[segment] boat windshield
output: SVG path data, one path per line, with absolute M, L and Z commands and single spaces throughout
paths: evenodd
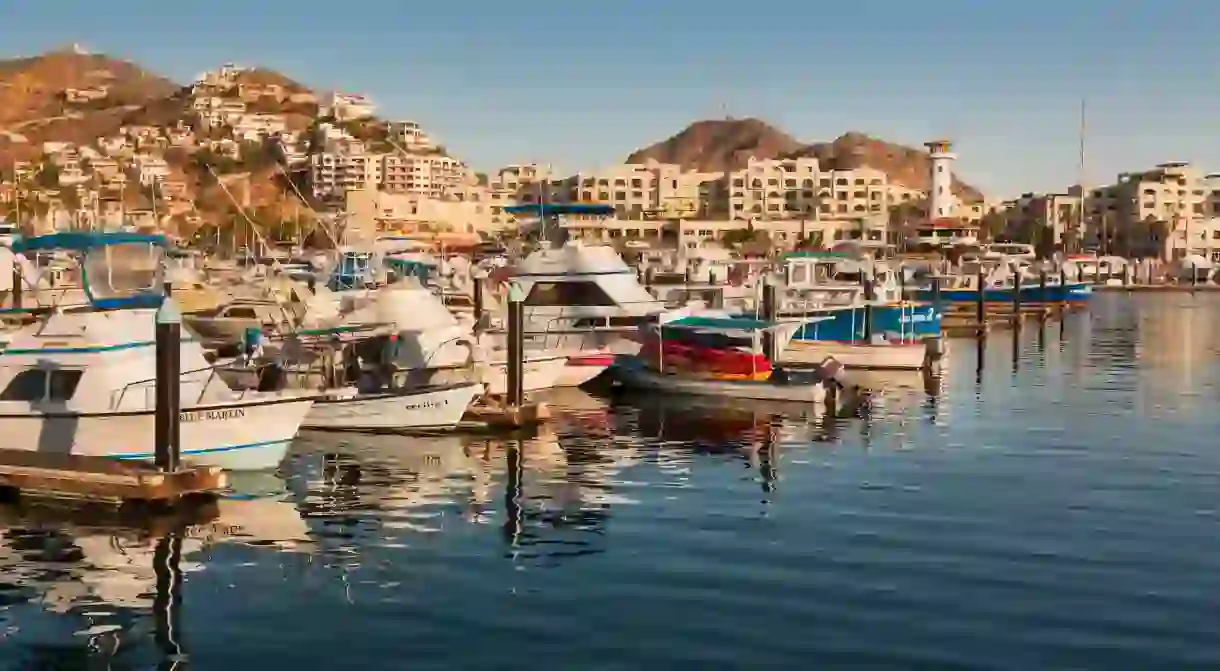
M 88 248 L 82 252 L 81 266 L 84 272 L 86 293 L 92 302 L 132 298 L 140 296 L 161 296 L 163 292 L 163 262 L 164 248 L 145 242 L 125 242 L 116 244 Z

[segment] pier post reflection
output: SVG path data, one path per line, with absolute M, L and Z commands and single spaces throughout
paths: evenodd
M 1011 371 L 1013 376 L 1016 376 L 1019 371 L 1020 365 L 1020 330 L 1014 329 L 1011 334 Z
M 763 494 L 771 494 L 776 491 L 777 471 L 777 449 L 778 435 L 780 428 L 772 422 L 768 427 L 766 437 L 758 453 L 758 470 Z
M 155 577 L 155 593 L 153 605 L 154 629 L 155 639 L 164 656 L 157 669 L 166 671 L 186 668 L 186 655 L 181 639 L 180 621 L 182 601 L 182 586 L 183 576 L 180 568 L 183 538 L 181 532 L 175 531 L 159 538 L 153 553 L 153 565 Z
M 976 341 L 976 359 L 975 380 L 976 390 L 981 390 L 985 362 L 986 338 L 978 338 Z
M 514 552 L 519 546 L 524 524 L 524 515 L 522 504 L 524 467 L 521 449 L 522 443 L 520 439 L 506 441 L 505 457 L 506 479 L 504 494 L 505 520 L 503 526 L 503 532 L 504 540 Z

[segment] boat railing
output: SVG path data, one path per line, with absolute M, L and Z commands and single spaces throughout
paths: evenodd
M 211 365 L 206 367 L 185 371 L 179 373 L 179 381 L 183 377 L 209 371 L 209 375 L 200 388 L 200 392 L 194 403 L 198 405 L 202 403 L 207 391 L 211 386 L 214 380 L 219 378 L 219 366 Z M 134 387 L 141 387 L 156 383 L 156 377 L 129 382 L 112 394 L 117 393 L 117 399 L 112 400 L 112 408 L 119 409 L 128 390 Z M 243 400 L 248 390 L 233 391 L 237 396 L 228 400 Z

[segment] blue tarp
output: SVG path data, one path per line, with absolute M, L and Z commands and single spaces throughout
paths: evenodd
M 509 214 L 528 214 L 543 218 L 565 214 L 609 216 L 615 213 L 614 207 L 609 205 L 593 203 L 543 203 L 541 204 L 528 204 L 505 207 L 504 211 Z
M 169 246 L 165 236 L 157 234 L 145 234 L 126 232 L 63 232 L 20 239 L 13 242 L 13 250 L 19 253 L 60 249 L 73 250 L 83 250 L 122 244 L 149 244 L 165 247 Z

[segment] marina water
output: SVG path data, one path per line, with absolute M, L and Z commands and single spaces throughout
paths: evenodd
M 182 583 L 172 641 L 179 651 L 167 657 L 165 623 L 157 624 L 152 541 L 117 529 L 35 523 L 9 513 L 0 548 L 0 669 L 179 668 L 241 670 L 270 668 L 382 669 L 897 668 L 971 669 L 1216 667 L 1220 660 L 1213 638 L 1220 611 L 1220 442 L 1219 296 L 1099 294 L 1089 310 L 1047 327 L 995 333 L 983 348 L 968 340 L 953 341 L 942 380 L 897 377 L 870 417 L 829 423 L 757 406 L 703 408 L 686 401 L 564 392 L 551 400 L 562 411 L 552 433 L 519 442 L 484 438 L 312 437 L 298 441 L 279 475 L 240 479 L 218 522 L 182 540 Z

